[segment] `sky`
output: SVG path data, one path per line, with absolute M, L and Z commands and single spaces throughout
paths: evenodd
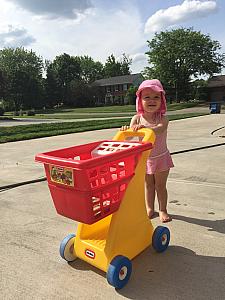
M 222 47 L 221 52 L 225 52 L 225 36 L 224 32 L 225 26 L 225 0 L 219 0 L 130 0 L 34 0 L 0 0 L 0 49 L 7 47 L 22 47 L 35 51 L 37 55 L 49 60 L 53 60 L 58 55 L 65 53 L 75 56 L 88 55 L 96 61 L 100 61 L 104 64 L 112 53 L 119 61 L 123 54 L 132 59 L 131 72 L 136 73 L 141 72 L 148 64 L 145 52 L 149 50 L 147 41 L 152 39 L 157 32 L 179 28 L 191 28 L 204 34 L 209 34 L 212 40 L 218 40 Z

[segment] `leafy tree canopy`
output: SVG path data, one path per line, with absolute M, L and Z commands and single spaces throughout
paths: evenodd
M 71 56 L 68 54 L 64 53 L 64 54 L 57 56 L 56 57 L 53 62 L 51 67 L 54 69 L 58 76 L 59 82 L 64 86 L 70 82 L 75 79 L 80 79 L 81 77 L 81 69 L 80 62 L 78 57 Z
M 81 69 L 81 77 L 83 81 L 84 82 L 88 84 L 93 82 L 104 77 L 104 67 L 102 63 L 98 61 L 96 63 L 91 57 L 87 56 L 81 56 L 79 57 Z
M 117 76 L 125 75 L 129 75 L 131 73 L 130 70 L 130 66 L 132 62 L 131 58 L 130 60 L 124 53 L 122 58 L 120 61 L 116 61 L 115 56 L 112 54 L 111 54 L 106 61 L 104 68 L 104 73 L 106 78 Z
M 12 75 L 15 71 L 19 71 L 19 70 L 24 72 L 35 78 L 40 78 L 42 77 L 43 67 L 43 61 L 41 57 L 37 56 L 35 52 L 26 50 L 27 49 L 21 48 L 6 48 L 2 50 L 0 50 L 0 69 L 5 72 L 8 76 Z
M 69 90 L 70 92 L 70 83 L 74 80 L 81 80 L 81 70 L 80 61 L 78 57 L 71 56 L 65 53 L 58 56 L 54 59 L 52 63 L 48 62 L 46 68 L 46 72 L 47 76 L 46 81 L 46 96 L 48 104 L 65 103 L 69 102 L 70 95 Z
M 208 75 L 210 76 L 221 71 L 221 68 L 225 66 L 225 54 L 221 54 L 217 51 L 221 49 L 220 43 L 211 39 L 209 35 L 205 35 L 198 31 L 194 31 L 192 28 L 186 29 L 184 28 L 174 29 L 174 30 L 156 33 L 153 39 L 148 42 L 149 51 L 145 53 L 148 55 L 148 62 L 150 66 L 145 69 L 144 73 L 147 78 L 160 78 L 162 82 L 176 88 L 178 93 L 187 86 L 192 77 L 196 78 L 202 75 Z
M 43 63 L 42 58 L 37 56 L 35 52 L 26 50 L 23 48 L 6 48 L 0 51 L 0 69 L 5 82 L 4 85 L 5 90 L 4 95 L 4 100 L 13 103 L 14 109 L 18 110 L 23 107 L 30 107 L 34 106 L 35 102 L 39 102 L 42 92 L 42 81 Z

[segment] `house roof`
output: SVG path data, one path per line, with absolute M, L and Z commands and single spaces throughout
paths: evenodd
M 141 78 L 143 81 L 143 77 L 141 73 L 136 73 L 138 74 L 134 74 L 119 76 L 113 77 L 97 80 L 93 83 L 94 85 L 101 86 L 115 85 L 120 84 L 133 84 L 136 80 Z
M 221 87 L 225 86 L 225 75 L 220 75 L 218 76 L 214 76 L 208 80 L 208 86 L 209 88 L 216 87 Z

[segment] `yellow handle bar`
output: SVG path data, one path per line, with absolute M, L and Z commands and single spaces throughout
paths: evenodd
M 116 135 L 114 136 L 113 140 L 122 141 L 126 140 L 127 138 L 134 137 L 143 137 L 142 142 L 149 142 L 153 144 L 154 144 L 155 140 L 155 134 L 153 130 L 149 128 L 143 128 L 136 131 L 131 130 L 133 129 L 129 129 L 122 131 L 118 131 Z

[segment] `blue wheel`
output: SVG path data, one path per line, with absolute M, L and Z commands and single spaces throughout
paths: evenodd
M 127 283 L 129 280 L 132 270 L 132 264 L 130 260 L 127 257 L 119 255 L 119 256 L 114 257 L 114 258 L 111 262 L 108 268 L 107 275 L 107 279 L 108 283 L 118 289 L 120 289 L 124 287 Z
M 74 250 L 75 234 L 70 234 L 64 238 L 61 243 L 60 246 L 59 253 L 60 251 L 60 256 L 67 261 L 70 262 L 74 261 L 77 258 L 75 254 Z
M 152 238 L 152 245 L 154 249 L 158 252 L 162 252 L 166 250 L 169 244 L 170 238 L 170 232 L 168 228 L 163 226 L 158 226 L 154 231 Z

